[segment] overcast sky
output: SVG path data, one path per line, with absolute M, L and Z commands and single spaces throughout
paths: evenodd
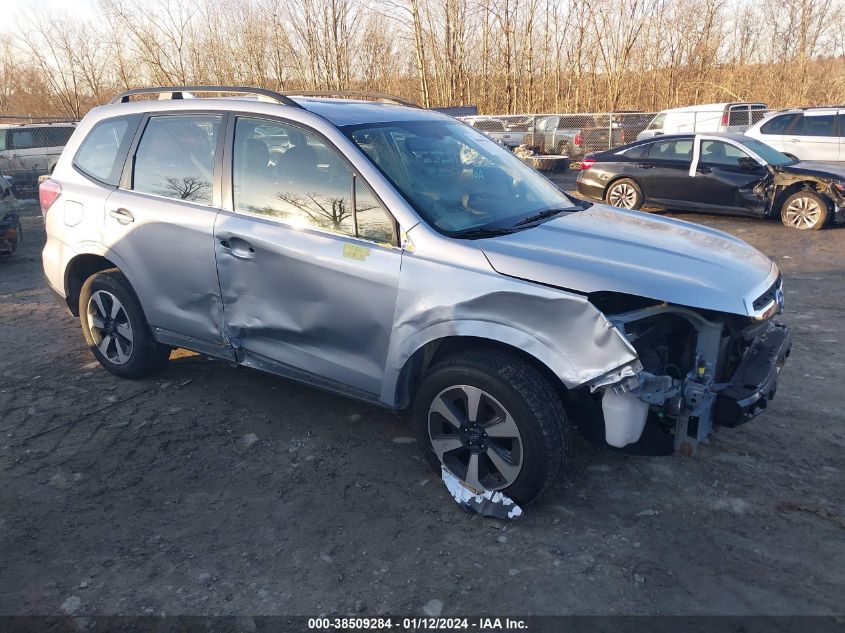
M 33 17 L 44 11 L 66 13 L 83 18 L 92 17 L 97 0 L 2 0 L 4 17 L 8 9 L 13 17 L 33 15 Z M 14 29 L 16 20 L 8 20 L 4 18 L 0 22 L 0 31 L 9 31 Z

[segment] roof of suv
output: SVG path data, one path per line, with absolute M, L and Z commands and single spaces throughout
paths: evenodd
M 425 109 L 392 104 L 368 102 L 351 99 L 325 98 L 291 97 L 307 110 L 327 119 L 337 126 L 341 126 L 391 121 L 422 120 L 435 120 L 452 119 L 448 115 Z
M 246 88 L 234 88 L 230 91 L 248 96 L 197 98 L 185 87 L 184 93 L 175 88 L 160 88 L 162 94 L 178 92 L 179 97 L 129 101 L 126 97 L 135 94 L 154 94 L 158 89 L 144 89 L 123 93 L 107 104 L 96 108 L 100 118 L 122 114 L 154 112 L 167 112 L 187 110 L 213 110 L 250 112 L 260 114 L 277 114 L 282 109 L 300 108 L 324 118 L 337 127 L 382 122 L 424 120 L 454 120 L 447 115 L 431 110 L 392 103 L 365 101 L 353 98 L 341 98 L 322 96 L 288 96 L 270 91 L 260 91 L 264 95 L 277 95 L 278 100 L 257 99 L 249 94 Z M 228 92 L 227 87 L 201 87 L 203 92 L 209 92 L 208 88 L 215 88 L 215 92 Z

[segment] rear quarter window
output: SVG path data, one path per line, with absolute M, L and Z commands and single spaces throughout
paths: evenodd
M 649 143 L 637 146 L 624 151 L 623 157 L 624 156 L 630 159 L 641 159 L 645 157 L 648 153 L 650 145 Z
M 117 186 L 120 179 L 120 175 L 129 145 L 140 120 L 140 115 L 133 115 L 108 119 L 99 122 L 93 127 L 81 144 L 74 158 L 73 163 L 77 170 L 94 179 L 110 186 Z
M 763 134 L 770 134 L 775 135 L 784 134 L 795 116 L 794 114 L 783 115 L 775 116 L 766 123 L 761 126 L 760 131 Z

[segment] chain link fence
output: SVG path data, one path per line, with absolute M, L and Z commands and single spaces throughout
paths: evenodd
M 766 117 L 770 111 L 760 106 L 743 104 L 727 106 L 721 110 L 645 112 L 567 113 L 509 115 L 483 115 L 460 117 L 463 121 L 486 134 L 495 141 L 510 149 L 525 146 L 537 154 L 567 156 L 576 162 L 589 153 L 603 151 L 632 142 L 640 138 L 664 134 L 698 132 L 741 132 Z
M 53 117 L 23 116 L 9 116 L 0 114 L 0 174 L 10 184 L 15 197 L 19 199 L 38 198 L 38 177 L 51 173 L 54 166 L 75 128 L 76 121 L 72 119 Z

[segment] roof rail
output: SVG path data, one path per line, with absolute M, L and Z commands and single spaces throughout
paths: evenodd
M 287 93 L 290 95 L 308 97 L 346 97 L 362 99 L 371 99 L 386 102 L 391 102 L 400 105 L 416 108 L 421 108 L 418 104 L 406 99 L 385 93 L 362 91 L 352 91 L 346 90 L 342 91 L 328 90 L 314 90 L 312 91 L 298 91 Z
M 191 86 L 175 86 L 140 88 L 128 90 L 114 97 L 109 103 L 124 103 L 129 102 L 131 96 L 146 94 L 158 94 L 159 98 L 180 99 L 185 98 L 185 93 L 212 92 L 223 92 L 243 94 L 256 96 L 261 100 L 267 101 L 303 109 L 301 105 L 283 94 L 272 90 L 262 88 L 243 86 L 203 85 L 195 85 Z

